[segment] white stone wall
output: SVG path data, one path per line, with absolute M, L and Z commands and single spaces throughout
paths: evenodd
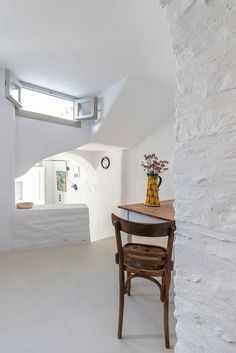
M 236 20 L 236 0 L 161 0 L 161 6 L 166 7 L 177 64 L 178 93 L 176 99 L 176 137 L 175 168 L 176 172 L 175 187 L 177 230 L 175 243 L 176 269 L 175 281 L 177 330 L 178 342 L 175 348 L 176 353 L 236 353 L 236 192 Z
M 13 248 L 18 249 L 35 248 L 42 247 L 88 243 L 90 242 L 89 219 L 89 212 L 88 207 L 84 204 L 75 204 L 73 205 L 49 205 L 35 206 L 31 209 L 15 209 L 13 215 L 13 232 L 14 236 L 13 243 Z

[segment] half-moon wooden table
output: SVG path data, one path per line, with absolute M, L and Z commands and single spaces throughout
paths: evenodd
M 175 217 L 174 207 L 173 206 L 174 200 L 165 200 L 160 202 L 160 207 L 154 207 L 146 206 L 142 203 L 135 204 L 123 205 L 117 207 L 123 210 L 123 217 L 128 220 L 136 222 L 145 223 L 162 223 L 168 221 L 174 221 Z M 127 234 L 127 242 L 132 242 L 132 236 Z

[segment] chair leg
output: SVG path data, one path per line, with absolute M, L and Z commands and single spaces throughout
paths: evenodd
M 161 279 L 162 283 L 161 282 L 162 287 L 161 285 L 160 298 L 160 299 L 163 303 L 164 302 L 165 292 L 164 294 L 165 286 L 165 279 L 164 274 Z
M 127 283 L 127 292 L 128 296 L 130 296 L 131 286 L 131 279 L 129 279 Z M 127 279 L 130 274 L 131 276 L 131 273 L 129 272 L 127 272 Z
M 125 294 L 124 277 L 124 272 L 120 277 L 120 282 L 119 299 L 119 312 L 118 329 L 118 338 L 121 339 L 122 337 L 123 318 L 124 310 L 124 298 Z
M 165 342 L 165 346 L 166 348 L 170 348 L 169 337 L 169 295 L 168 291 L 166 291 L 164 301 L 164 326 Z

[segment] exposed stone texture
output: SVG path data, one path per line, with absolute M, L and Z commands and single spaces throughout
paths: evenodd
M 86 243 L 90 242 L 89 217 L 88 207 L 84 204 L 79 204 L 77 205 L 50 205 L 36 206 L 32 209 L 26 210 L 15 210 L 14 215 L 14 241 L 13 248 L 32 248 L 74 244 Z
M 236 353 L 236 185 L 236 0 L 161 0 L 161 6 L 166 7 L 168 20 L 170 24 L 174 51 L 177 62 L 177 72 L 178 92 L 176 98 L 176 122 L 175 131 L 176 137 L 175 168 L 176 174 L 175 189 L 177 229 L 175 245 L 176 272 L 175 280 L 177 331 L 178 342 L 175 348 L 176 353 Z

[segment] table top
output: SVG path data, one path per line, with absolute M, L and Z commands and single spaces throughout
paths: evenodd
M 173 204 L 174 200 L 163 200 L 165 201 L 160 201 L 160 207 L 154 207 L 146 206 L 142 203 L 137 204 L 121 205 L 117 207 L 119 208 L 137 213 L 165 220 L 170 221 L 174 221 L 175 215 Z

